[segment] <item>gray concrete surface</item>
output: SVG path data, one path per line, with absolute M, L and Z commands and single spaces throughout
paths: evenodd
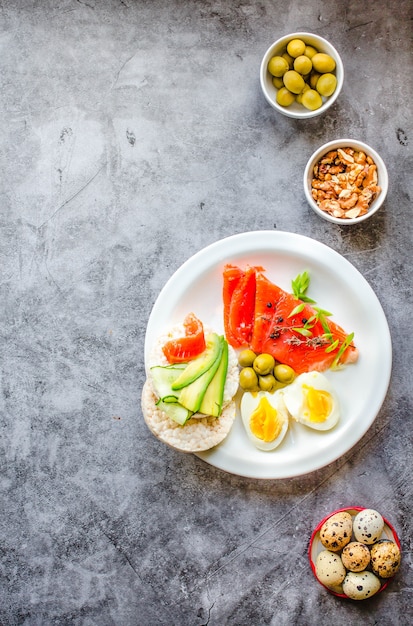
M 412 624 L 412 266 L 412 1 L 340 2 L 214 1 L 64 0 L 3 0 L 0 4 L 0 241 L 1 381 L 0 622 L 3 626 L 48 624 L 98 626 L 262 626 L 376 624 Z M 139 406 L 144 377 L 143 347 L 147 322 L 155 299 L 169 277 L 187 258 L 208 244 L 237 232 L 274 229 L 303 234 L 331 246 L 361 271 L 379 297 L 389 322 L 394 352 L 392 380 L 383 406 L 368 433 L 342 458 L 323 469 L 295 479 L 260 481 L 227 474 L 194 457 L 165 448 L 145 427 Z M 402 568 L 386 592 L 365 603 L 344 602 L 325 592 L 314 580 L 306 555 L 310 529 L 328 512 L 350 503 L 381 509 L 400 532 L 404 553 Z M 319 144 L 341 136 L 354 136 L 377 148 L 389 168 L 390 186 L 386 204 L 371 221 L 350 229 L 324 222 L 311 212 L 302 193 L 301 176 L 308 157 Z M 342 96 L 323 118 L 297 123 L 275 113 L 261 95 L 258 74 L 261 59 L 269 44 L 281 35 L 298 30 L 314 31 L 332 41 L 342 55 L 346 73 Z

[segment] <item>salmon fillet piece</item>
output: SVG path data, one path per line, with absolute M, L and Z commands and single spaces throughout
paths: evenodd
M 340 326 L 325 316 L 322 322 L 316 309 L 308 303 L 304 303 L 293 295 L 285 291 L 270 281 L 261 272 L 256 274 L 256 285 L 254 323 L 253 333 L 250 344 L 251 349 L 257 353 L 269 353 L 279 362 L 291 366 L 297 374 L 310 371 L 323 371 L 329 368 L 334 362 L 344 341 L 348 335 Z M 350 343 L 338 360 L 338 364 L 347 364 L 357 362 L 358 350 L 354 343 Z M 338 345 L 333 349 L 326 352 L 336 340 Z M 294 329 L 305 329 L 307 324 L 309 334 Z M 299 312 L 291 316 L 291 313 L 299 306 Z M 326 325 L 328 329 L 328 335 L 326 338 Z

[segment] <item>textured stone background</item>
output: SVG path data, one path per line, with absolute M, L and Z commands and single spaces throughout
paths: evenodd
M 251 1 L 3 0 L 0 4 L 0 312 L 1 382 L 0 621 L 1 625 L 172 626 L 245 626 L 310 624 L 411 624 L 412 608 L 412 293 L 412 2 Z M 144 378 L 143 346 L 147 321 L 155 298 L 173 272 L 192 254 L 227 235 L 257 229 L 290 231 L 313 237 L 338 251 L 362 272 L 380 298 L 390 326 L 394 350 L 393 377 L 383 408 L 366 436 L 340 460 L 308 476 L 282 481 L 258 481 L 225 474 L 191 455 L 182 455 L 162 445 L 146 429 L 140 411 L 140 393 Z M 325 592 L 313 579 L 306 553 L 310 530 L 327 512 L 349 503 L 375 507 L 393 521 L 403 540 L 403 568 L 385 593 L 365 603 L 342 602 Z M 384 207 L 371 222 L 345 229 L 320 220 L 307 206 L 301 187 L 302 172 L 309 155 L 320 144 L 340 136 L 354 136 L 376 147 L 388 166 L 391 187 Z M 259 88 L 259 66 L 265 50 L 278 36 L 298 30 L 314 31 L 332 41 L 343 57 L 346 75 L 342 96 L 323 118 L 298 123 L 275 113 L 266 103 Z

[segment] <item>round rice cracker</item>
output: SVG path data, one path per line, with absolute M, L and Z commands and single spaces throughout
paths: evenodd
M 222 442 L 231 430 L 236 416 L 236 405 L 233 399 L 224 407 L 219 418 L 208 416 L 200 418 L 190 418 L 183 427 L 171 419 L 155 405 L 157 399 L 154 393 L 149 378 L 144 385 L 142 393 L 142 410 L 145 421 L 151 432 L 164 443 L 180 451 L 192 453 L 208 450 Z

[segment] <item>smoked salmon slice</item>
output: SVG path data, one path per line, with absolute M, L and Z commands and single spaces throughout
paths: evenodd
M 347 334 L 342 328 L 309 304 L 303 302 L 271 282 L 260 272 L 256 277 L 255 320 L 253 333 L 250 346 L 252 350 L 258 353 L 270 353 L 276 360 L 293 368 L 297 374 L 314 370 L 323 371 L 329 368 L 334 362 L 341 347 L 346 340 Z M 357 361 L 357 348 L 350 343 L 338 360 L 342 364 Z M 294 310 L 299 311 L 293 315 Z M 334 344 L 336 348 L 331 349 Z
M 193 359 L 204 351 L 206 346 L 203 324 L 194 313 L 189 313 L 185 318 L 183 323 L 185 335 L 181 337 L 167 341 L 162 348 L 163 352 L 169 363 L 181 363 Z
M 250 347 L 254 352 L 271 354 L 278 362 L 289 365 L 298 374 L 314 370 L 323 371 L 334 365 L 352 363 L 358 359 L 358 350 L 345 331 L 337 324 L 330 319 L 327 313 L 287 292 L 266 278 L 263 273 L 264 269 L 251 267 L 244 271 L 234 266 L 226 266 L 224 273 L 224 326 L 227 340 L 235 348 Z
M 227 341 L 235 348 L 240 348 L 248 346 L 251 340 L 254 326 L 256 286 L 256 273 L 264 268 L 258 267 L 248 267 L 244 270 L 232 265 L 226 265 L 224 269 L 224 284 L 223 291 L 224 313 L 224 328 Z

